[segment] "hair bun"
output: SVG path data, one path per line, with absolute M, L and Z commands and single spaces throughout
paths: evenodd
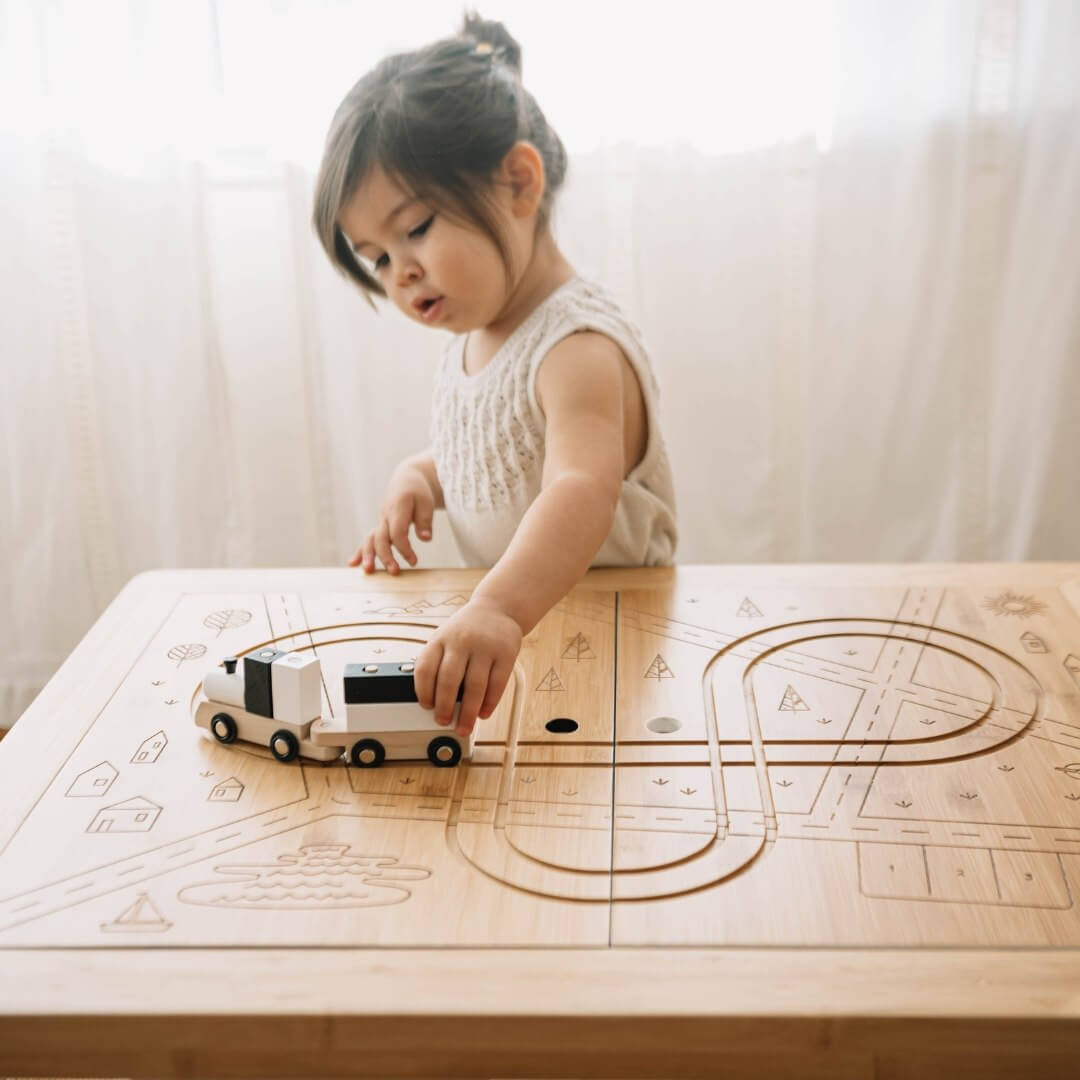
M 461 36 L 471 39 L 477 43 L 478 51 L 489 51 L 493 53 L 499 61 L 511 68 L 520 79 L 522 69 L 521 58 L 521 47 L 501 22 L 482 19 L 476 12 L 472 11 L 465 14 Z M 480 50 L 480 46 L 487 46 L 487 49 Z

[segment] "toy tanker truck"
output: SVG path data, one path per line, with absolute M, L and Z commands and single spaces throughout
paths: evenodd
M 322 672 L 319 657 L 307 653 L 283 652 L 267 645 L 243 657 L 243 670 L 238 670 L 238 659 L 231 656 L 205 676 L 202 687 L 204 698 L 196 709 L 195 723 L 225 745 L 239 740 L 267 747 L 276 759 L 285 763 L 300 757 L 329 762 L 345 754 L 351 765 L 360 768 L 375 768 L 387 760 L 425 758 L 437 767 L 451 767 L 472 753 L 473 734 L 463 738 L 452 733 L 460 705 L 461 691 L 449 726 L 436 724 L 433 711 L 420 707 L 415 691 L 412 662 L 346 663 L 344 675 L 344 721 L 322 717 Z

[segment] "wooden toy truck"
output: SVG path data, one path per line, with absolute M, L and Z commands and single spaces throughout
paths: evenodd
M 289 762 L 300 756 L 319 761 L 331 761 L 345 754 L 353 767 L 374 769 L 387 760 L 427 758 L 436 767 L 450 767 L 472 754 L 473 734 L 462 738 L 453 733 L 460 706 L 461 690 L 449 726 L 436 724 L 433 711 L 420 707 L 414 688 L 414 666 L 411 662 L 350 663 L 344 668 L 344 722 L 321 717 L 322 674 L 319 657 L 305 653 L 283 652 L 268 646 L 245 656 L 241 674 L 236 657 L 226 658 L 223 667 L 211 670 L 203 680 L 204 699 L 197 708 L 194 722 L 223 744 L 241 741 L 267 746 L 278 761 Z

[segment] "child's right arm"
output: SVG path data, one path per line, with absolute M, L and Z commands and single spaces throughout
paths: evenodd
M 400 572 L 391 545 L 413 566 L 418 562 L 409 540 L 410 526 L 414 525 L 419 540 L 431 540 L 434 509 L 444 509 L 444 496 L 435 468 L 432 451 L 428 449 L 401 462 L 392 473 L 377 524 L 368 535 L 349 562 L 350 566 L 362 565 L 366 573 L 374 572 L 377 557 L 392 575 Z

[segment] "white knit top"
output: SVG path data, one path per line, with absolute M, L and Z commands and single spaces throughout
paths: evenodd
M 471 376 L 464 371 L 465 335 L 455 335 L 444 350 L 435 379 L 431 429 L 434 460 L 452 531 L 467 567 L 491 567 L 505 551 L 526 511 L 540 491 L 545 445 L 545 418 L 536 398 L 535 381 L 542 360 L 559 341 L 576 331 L 599 331 L 619 345 L 636 372 L 645 404 L 648 434 L 644 457 L 624 480 L 612 528 L 591 566 L 646 566 L 671 564 L 677 539 L 673 480 L 658 417 L 658 388 L 641 334 L 601 286 L 576 276 L 549 295 L 509 336 L 483 370 Z

